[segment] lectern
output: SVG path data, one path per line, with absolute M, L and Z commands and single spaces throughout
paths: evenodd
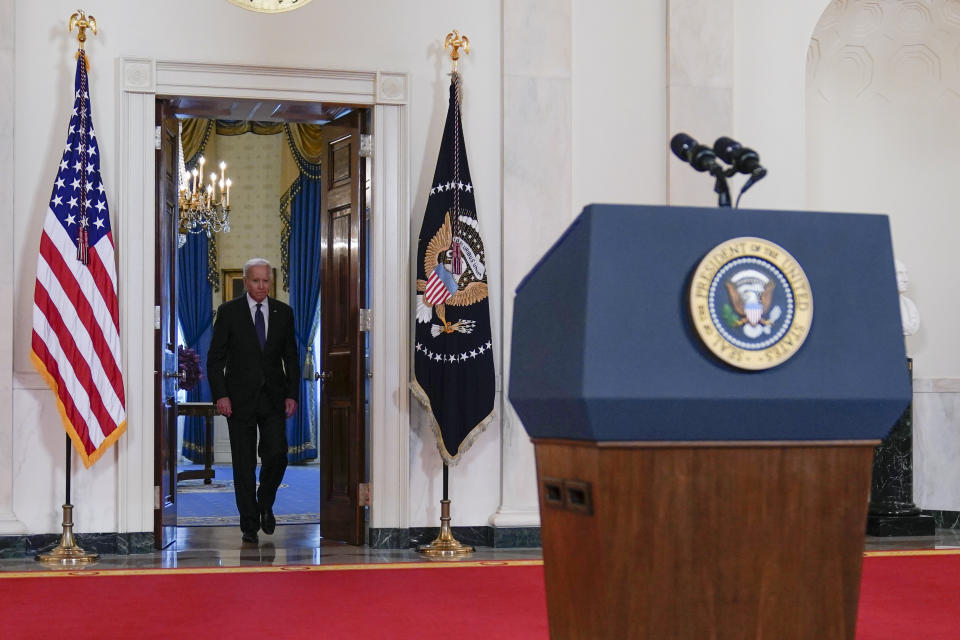
M 886 434 L 910 400 L 888 219 L 880 215 L 612 205 L 589 205 L 518 287 L 514 307 L 509 397 L 535 445 L 550 629 L 552 638 L 743 639 L 854 639 L 873 448 Z M 792 317 L 802 331 L 777 328 Z M 720 334 L 703 334 L 712 322 Z

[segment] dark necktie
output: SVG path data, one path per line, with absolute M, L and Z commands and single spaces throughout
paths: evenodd
M 263 349 L 266 341 L 265 320 L 261 309 L 262 303 L 256 303 L 255 322 L 255 328 L 257 336 L 261 349 Z

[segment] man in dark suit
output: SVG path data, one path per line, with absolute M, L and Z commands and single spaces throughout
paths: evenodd
M 228 418 L 236 501 L 239 513 L 243 542 L 257 542 L 259 528 L 268 534 L 273 533 L 276 523 L 272 507 L 287 464 L 287 445 L 285 419 L 296 412 L 300 380 L 300 370 L 295 336 L 293 312 L 289 305 L 268 296 L 271 278 L 271 265 L 266 260 L 255 258 L 246 263 L 243 268 L 245 295 L 224 303 L 217 310 L 207 361 L 207 375 L 218 412 Z M 260 486 L 256 488 L 257 429 L 260 435 L 259 454 L 261 459 Z

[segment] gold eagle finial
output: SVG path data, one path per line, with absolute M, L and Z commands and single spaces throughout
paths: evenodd
M 96 19 L 91 15 L 87 16 L 84 10 L 78 9 L 70 18 L 68 22 L 68 31 L 72 32 L 76 26 L 78 33 L 79 50 L 75 57 L 79 57 L 80 51 L 84 50 L 85 42 L 87 38 L 86 30 L 90 28 L 95 36 L 97 33 L 97 26 Z M 85 57 L 85 66 L 89 72 L 89 60 Z
M 458 61 L 460 57 L 460 49 L 463 48 L 465 54 L 469 54 L 470 50 L 470 43 L 468 37 L 459 33 L 456 29 L 447 34 L 444 43 L 444 49 L 452 48 L 450 55 L 453 67 L 453 73 L 457 73 L 458 69 Z
M 79 9 L 69 18 L 68 29 L 71 33 L 75 26 L 78 30 L 78 38 L 80 50 L 84 48 L 84 44 L 86 40 L 86 29 L 91 29 L 93 34 L 97 34 L 97 25 L 96 20 L 93 15 L 87 16 L 82 9 Z

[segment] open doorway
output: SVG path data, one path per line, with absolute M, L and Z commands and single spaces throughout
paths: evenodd
M 264 257 L 273 264 L 274 276 L 270 296 L 293 305 L 302 373 L 298 413 L 287 422 L 288 468 L 274 508 L 279 524 L 305 523 L 317 525 L 324 537 L 360 544 L 364 528 L 359 484 L 366 481 L 365 399 L 367 338 L 359 319 L 367 305 L 367 214 L 369 207 L 369 160 L 360 153 L 361 137 L 370 130 L 370 110 L 344 105 L 233 99 L 171 97 L 157 100 L 158 125 L 162 132 L 158 153 L 157 203 L 158 219 L 157 304 L 166 336 L 157 338 L 157 365 L 169 360 L 180 346 L 193 350 L 183 360 L 194 358 L 204 367 L 214 312 L 219 304 L 243 292 L 241 266 L 249 257 Z M 177 526 L 237 526 L 226 419 L 216 415 L 205 380 L 188 392 L 159 389 L 155 439 L 157 487 L 161 487 L 161 506 L 155 526 L 158 548 L 169 544 Z M 203 156 L 208 171 L 224 162 L 231 177 L 229 230 L 181 229 L 177 200 L 177 147 L 183 140 L 183 164 L 189 173 Z

